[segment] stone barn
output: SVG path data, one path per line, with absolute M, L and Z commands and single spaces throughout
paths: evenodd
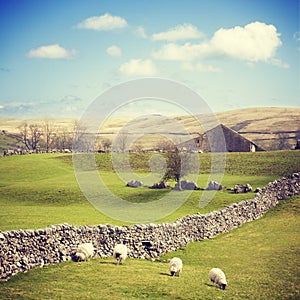
M 192 139 L 184 142 L 176 146 L 182 149 L 189 151 L 195 149 L 200 152 L 248 152 L 265 151 L 254 143 L 241 135 L 237 132 L 233 130 L 222 124 L 219 125 Z

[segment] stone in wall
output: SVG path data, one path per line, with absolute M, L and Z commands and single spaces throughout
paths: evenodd
M 95 249 L 95 257 L 106 257 L 112 255 L 114 245 L 121 242 L 125 242 L 130 250 L 129 257 L 138 258 L 155 258 L 184 246 L 193 241 L 200 241 L 204 239 L 211 238 L 218 234 L 230 231 L 246 222 L 252 221 L 260 217 L 279 202 L 291 196 L 300 194 L 300 173 L 296 174 L 272 182 L 255 194 L 254 198 L 227 206 L 218 211 L 214 211 L 204 215 L 198 214 L 186 216 L 178 219 L 174 223 L 151 224 L 136 224 L 128 226 L 114 226 L 109 224 L 94 226 L 73 226 L 65 223 L 34 230 L 13 230 L 0 233 L 0 280 L 5 281 L 19 272 L 26 272 L 32 268 L 41 267 L 47 264 L 54 264 L 72 259 L 79 244 L 87 242 L 92 242 Z

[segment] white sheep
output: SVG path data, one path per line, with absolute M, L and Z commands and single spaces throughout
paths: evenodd
M 75 255 L 77 261 L 86 261 L 93 257 L 94 253 L 94 248 L 92 244 L 93 243 L 83 243 L 78 246 L 77 251 Z
M 226 277 L 224 273 L 221 269 L 217 268 L 212 268 L 209 273 L 210 280 L 216 284 L 219 285 L 217 286 L 223 290 L 226 288 L 227 284 Z
M 183 266 L 182 260 L 180 258 L 176 257 L 175 257 L 171 259 L 169 266 L 169 268 L 171 276 L 179 276 L 179 274 L 182 270 Z
M 127 257 L 128 250 L 126 246 L 127 245 L 121 244 L 117 244 L 114 248 L 113 252 L 113 256 L 117 261 L 118 264 L 123 264 L 123 263 Z

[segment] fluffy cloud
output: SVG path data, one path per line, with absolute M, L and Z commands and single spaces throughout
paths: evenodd
M 89 29 L 94 30 L 102 31 L 106 31 L 123 28 L 127 26 L 128 25 L 125 19 L 122 18 L 118 16 L 113 16 L 107 13 L 106 14 L 99 16 L 94 16 L 86 19 L 77 25 L 77 28 Z
M 121 65 L 119 69 L 119 73 L 123 75 L 130 76 L 151 76 L 156 74 L 158 70 L 157 69 L 154 63 L 149 59 L 145 60 L 137 59 L 133 59 Z
M 32 58 L 36 57 L 38 58 L 57 59 L 68 59 L 72 58 L 77 54 L 76 50 L 68 50 L 64 48 L 57 44 L 53 44 L 53 45 L 42 46 L 35 49 L 31 49 L 27 54 L 27 56 Z
M 107 54 L 113 57 L 121 57 L 122 55 L 122 51 L 120 47 L 113 45 L 109 47 L 106 50 Z
M 255 22 L 249 24 L 244 27 L 237 26 L 230 29 L 219 29 L 214 35 L 210 43 L 212 48 L 216 50 L 220 54 L 235 58 L 242 60 L 257 62 L 258 61 L 268 61 L 274 56 L 277 48 L 282 44 L 275 26 L 259 22 Z
M 182 40 L 197 39 L 202 37 L 203 35 L 197 28 L 191 24 L 182 24 L 184 25 L 179 25 L 174 28 L 169 29 L 168 31 L 157 33 L 152 35 L 152 39 L 156 41 L 164 40 L 170 42 Z
M 249 24 L 244 27 L 237 26 L 233 28 L 227 29 L 222 28 L 215 32 L 211 40 L 203 43 L 195 44 L 187 43 L 183 45 L 172 43 L 167 44 L 158 50 L 152 53 L 152 57 L 156 59 L 184 61 L 192 61 L 198 59 L 203 59 L 209 57 L 214 57 L 223 56 L 250 62 L 256 62 L 261 61 L 271 63 L 274 59 L 277 48 L 282 44 L 275 26 L 259 22 L 255 22 Z M 275 64 L 280 65 L 277 60 Z M 285 64 L 281 63 L 281 66 L 286 66 Z

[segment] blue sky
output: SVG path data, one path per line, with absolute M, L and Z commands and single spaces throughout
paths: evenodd
M 174 80 L 184 84 L 194 90 L 206 101 L 213 111 L 223 111 L 248 107 L 276 106 L 299 107 L 299 56 L 300 52 L 299 17 L 299 0 L 224 0 L 148 1 L 142 0 L 120 1 L 91 0 L 87 1 L 55 0 L 50 1 L 30 0 L 0 0 L 0 117 L 69 117 L 80 116 L 87 107 L 96 97 L 109 88 L 128 80 L 145 77 L 156 77 Z

